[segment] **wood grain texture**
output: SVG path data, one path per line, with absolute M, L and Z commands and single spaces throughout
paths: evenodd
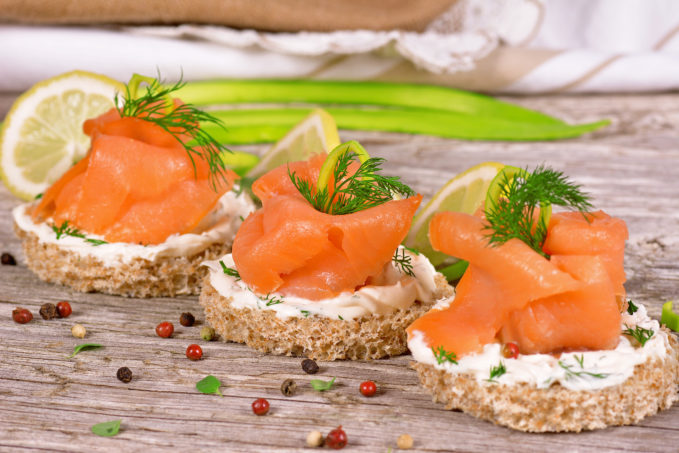
M 675 451 L 679 441 L 679 406 L 642 421 L 640 425 L 576 434 L 539 435 L 519 433 L 480 421 L 462 413 L 442 410 L 419 386 L 415 372 L 408 367 L 409 356 L 369 362 L 339 362 L 322 364 L 318 379 L 337 377 L 337 387 L 323 394 L 313 391 L 298 359 L 263 355 L 240 345 L 202 341 L 199 336 L 200 324 L 189 328 L 178 325 L 181 312 L 192 311 L 200 321 L 204 318 L 195 297 L 141 300 L 80 293 L 41 282 L 24 267 L 19 244 L 11 231 L 10 209 L 18 203 L 4 188 L 0 188 L 0 249 L 14 254 L 20 265 L 0 267 L 0 451 L 44 450 L 65 451 L 151 451 L 172 448 L 176 451 L 292 452 L 304 449 L 308 431 L 326 432 L 341 424 L 349 436 L 349 445 L 344 451 L 387 452 L 401 432 L 413 435 L 416 451 Z M 342 131 L 342 139 L 358 138 L 372 154 L 389 158 L 388 172 L 399 174 L 426 198 L 455 174 L 478 162 L 493 160 L 524 167 L 544 163 L 565 171 L 594 194 L 596 205 L 627 220 L 631 235 L 627 250 L 628 291 L 632 298 L 647 305 L 651 314 L 658 318 L 662 302 L 679 294 L 679 95 L 515 98 L 511 100 L 575 122 L 609 117 L 614 122 L 609 128 L 582 138 L 558 142 L 527 143 L 465 142 L 422 136 Z M 41 303 L 69 299 L 75 311 L 70 318 L 45 321 L 37 314 Z M 77 322 L 89 329 L 86 341 L 104 344 L 105 348 L 66 359 L 78 341 L 70 335 L 70 327 Z M 222 380 L 224 397 L 199 394 L 194 384 L 209 373 Z M 122 431 L 114 438 L 101 438 L 89 433 L 92 424 L 122 418 Z M 24 326 L 11 321 L 11 312 L 17 305 L 31 309 L 35 319 Z M 253 415 L 249 405 L 259 396 L 270 399 L 271 412 L 262 418 Z M 381 392 L 374 398 L 363 398 L 358 391 L 359 382 L 368 379 L 376 381 Z M 171 320 L 177 329 L 172 339 L 161 339 L 154 334 L 156 323 Z M 185 346 L 193 342 L 203 345 L 204 359 L 193 363 L 184 357 Z M 285 378 L 294 378 L 299 386 L 296 396 L 284 397 L 278 388 Z M 114 375 L 120 366 L 128 366 L 135 375 L 129 384 L 120 383 Z M 0 95 L 0 116 L 4 115 L 15 94 Z

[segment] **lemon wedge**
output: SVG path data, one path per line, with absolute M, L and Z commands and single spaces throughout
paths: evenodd
M 429 225 L 432 218 L 436 213 L 446 211 L 460 212 L 472 214 L 481 206 L 486 198 L 487 192 L 491 182 L 506 165 L 494 162 L 483 162 L 457 175 L 446 183 L 419 212 L 414 218 L 410 229 L 405 241 L 405 245 L 417 250 L 428 258 L 435 267 L 439 268 L 443 265 L 453 264 L 456 260 L 443 253 L 434 250 L 431 246 L 428 235 Z
M 0 136 L 0 177 L 11 192 L 23 200 L 31 200 L 41 193 L 87 153 L 91 141 L 82 130 L 83 121 L 98 116 L 113 107 L 115 92 L 124 93 L 125 86 L 121 83 L 102 75 L 81 71 L 73 71 L 39 82 L 16 100 L 6 117 Z
M 264 154 L 258 164 L 246 175 L 250 178 L 255 178 L 285 163 L 307 159 L 310 155 L 320 152 L 329 152 L 340 144 L 339 136 L 336 124 L 332 116 L 322 109 L 315 109 L 305 118 L 296 125 Z

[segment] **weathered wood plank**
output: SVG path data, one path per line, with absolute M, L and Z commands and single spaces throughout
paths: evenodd
M 177 451 L 299 451 L 308 432 L 315 429 L 325 433 L 342 423 L 351 441 L 346 451 L 388 451 L 400 433 L 411 433 L 418 451 L 668 451 L 679 443 L 679 407 L 645 420 L 641 425 L 579 434 L 533 435 L 510 431 L 434 405 L 419 386 L 415 373 L 408 368 L 409 356 L 371 362 L 340 362 L 324 364 L 318 378 L 337 377 L 337 388 L 322 394 L 309 388 L 310 377 L 301 371 L 299 359 L 262 355 L 240 345 L 201 341 L 198 334 L 201 325 L 185 329 L 177 321 L 181 312 L 192 311 L 200 321 L 203 317 L 195 297 L 137 300 L 94 294 L 82 294 L 41 282 L 24 267 L 18 242 L 11 231 L 10 208 L 17 203 L 4 188 L 0 190 L 0 249 L 15 254 L 20 265 L 0 267 L 0 379 L 0 451 L 36 450 L 75 451 L 107 450 L 136 451 L 173 448 Z M 630 296 L 649 305 L 651 314 L 659 316 L 661 303 L 679 293 L 679 128 L 679 95 L 521 98 L 512 100 L 575 121 L 612 117 L 612 127 L 580 139 L 549 143 L 476 143 L 392 134 L 342 131 L 343 138 L 358 138 L 373 154 L 389 158 L 388 169 L 400 175 L 427 197 L 457 172 L 482 161 L 494 160 L 525 167 L 544 162 L 568 173 L 592 192 L 598 206 L 627 220 L 631 232 L 626 263 Z M 70 360 L 65 358 L 79 341 L 70 336 L 70 326 L 77 321 L 88 328 L 87 341 L 106 345 L 102 350 L 84 352 Z M 69 319 L 43 321 L 37 313 L 41 303 L 69 299 L 75 311 Z M 98 438 L 88 431 L 93 423 L 122 418 L 124 427 L 116 438 Z M 224 381 L 223 397 L 196 393 L 194 383 L 209 373 Z M 24 326 L 11 322 L 11 310 L 18 305 L 31 309 L 36 320 Z M 256 397 L 268 397 L 273 408 L 267 417 L 254 417 L 249 406 Z M 357 391 L 360 381 L 373 378 L 381 389 L 376 398 L 364 399 Z M 176 332 L 172 339 L 161 339 L 154 334 L 155 325 L 162 320 L 174 321 Z M 205 359 L 194 363 L 183 357 L 186 346 L 194 341 L 203 345 Z M 285 378 L 293 378 L 301 385 L 296 395 L 287 399 L 278 389 Z M 119 383 L 114 374 L 119 366 L 129 366 L 136 377 L 128 384 Z M 0 115 L 8 109 L 11 95 L 0 95 Z M 246 147 L 259 152 L 264 147 Z

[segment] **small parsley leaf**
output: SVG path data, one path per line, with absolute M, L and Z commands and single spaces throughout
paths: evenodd
M 317 379 L 310 380 L 310 384 L 314 390 L 321 392 L 331 389 L 334 383 L 336 378 L 334 377 L 329 381 L 325 381 Z
M 114 421 L 105 422 L 93 425 L 91 428 L 92 433 L 104 437 L 111 437 L 116 435 L 119 431 L 121 423 L 121 420 L 112 420 Z
M 83 343 L 85 344 L 80 344 L 75 346 L 72 355 L 68 356 L 69 359 L 73 357 L 79 353 L 83 351 L 98 349 L 104 346 L 100 345 L 102 344 L 88 343 Z
M 223 396 L 220 391 L 221 383 L 215 376 L 209 375 L 204 378 L 196 383 L 196 387 L 199 392 L 206 394 L 218 394 L 219 396 Z

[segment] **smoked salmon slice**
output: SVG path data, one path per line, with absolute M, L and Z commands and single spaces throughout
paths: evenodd
M 371 208 L 344 215 L 331 215 L 316 210 L 299 192 L 290 180 L 287 163 L 264 175 L 253 184 L 253 191 L 263 202 L 262 208 L 247 218 L 236 235 L 232 250 L 234 261 L 242 280 L 258 293 L 263 294 L 274 292 L 317 300 L 333 297 L 344 291 L 353 291 L 369 278 L 380 274 L 407 233 L 413 216 L 421 201 L 420 195 L 400 200 L 393 200 Z M 289 169 L 301 178 L 316 182 L 320 168 L 327 155 L 316 155 L 308 161 L 289 164 Z
M 82 129 L 92 138 L 91 148 L 86 157 L 73 167 L 48 190 L 33 213 L 33 218 L 44 220 L 51 218 L 57 224 L 66 221 L 85 232 L 103 236 L 107 241 L 152 244 L 164 242 L 170 235 L 190 232 L 215 205 L 218 199 L 230 189 L 237 176 L 228 169 L 226 184 L 222 184 L 215 190 L 209 181 L 210 171 L 208 163 L 200 156 L 189 157 L 187 151 L 177 137 L 156 124 L 139 118 L 127 117 L 121 118 L 117 110 L 113 109 L 99 117 L 86 121 Z
M 440 347 L 459 356 L 480 351 L 487 343 L 514 341 L 522 353 L 547 353 L 570 350 L 615 348 L 619 339 L 621 318 L 614 290 L 625 281 L 621 254 L 627 234 L 625 223 L 600 212 L 590 214 L 588 220 L 580 213 L 555 214 L 550 222 L 544 249 L 554 254 L 547 259 L 516 238 L 501 245 L 489 245 L 487 224 L 481 217 L 459 213 L 446 212 L 435 215 L 430 224 L 430 240 L 435 249 L 469 262 L 470 266 L 458 284 L 455 298 L 447 309 L 433 310 L 417 320 L 407 329 L 410 336 L 416 331 L 421 331 L 427 344 L 434 349 Z

